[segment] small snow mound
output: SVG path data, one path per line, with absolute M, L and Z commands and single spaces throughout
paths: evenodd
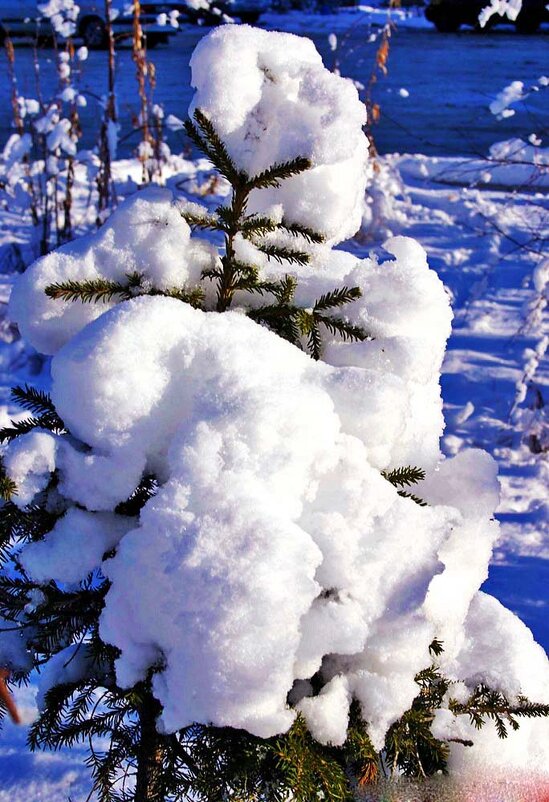
M 352 82 L 325 69 L 313 43 L 308 39 L 285 33 L 269 32 L 243 25 L 218 27 L 199 43 L 191 59 L 192 85 L 197 89 L 189 111 L 198 108 L 210 118 L 238 168 L 253 176 L 279 163 L 302 157 L 312 160 L 313 169 L 285 181 L 278 188 L 255 190 L 250 198 L 249 211 L 265 213 L 274 205 L 282 204 L 287 219 L 324 232 L 331 243 L 339 242 L 353 235 L 359 229 L 369 145 L 362 129 L 366 119 L 365 109 Z
M 39 351 L 46 354 L 53 354 L 82 328 L 117 302 L 116 296 L 107 302 L 95 303 L 75 303 L 49 298 L 44 291 L 47 286 L 74 280 L 79 282 L 102 279 L 117 282 L 127 282 L 129 274 L 138 273 L 152 286 L 161 290 L 197 284 L 203 268 L 210 266 L 214 258 L 213 249 L 205 242 L 190 236 L 190 228 L 181 215 L 170 190 L 150 188 L 134 195 L 121 204 L 99 231 L 75 240 L 36 261 L 21 277 L 14 287 L 10 301 L 10 317 L 16 320 L 23 336 Z

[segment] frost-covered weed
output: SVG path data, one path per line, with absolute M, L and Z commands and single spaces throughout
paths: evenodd
M 54 245 L 58 245 L 72 236 L 72 192 L 77 161 L 78 139 L 80 134 L 78 109 L 87 103 L 78 88 L 78 67 L 80 60 L 76 55 L 71 42 L 57 54 L 58 87 L 55 96 L 49 99 L 20 96 L 17 84 L 15 51 L 9 39 L 6 46 L 10 68 L 12 106 L 15 131 L 5 144 L 2 156 L 3 193 L 9 205 L 30 214 L 34 228 L 36 250 L 43 255 Z
M 52 98 L 44 97 L 40 86 L 38 52 L 35 48 L 34 65 L 37 82 L 36 97 L 22 97 L 18 89 L 16 51 L 12 41 L 7 37 L 5 44 L 7 54 L 14 130 L 4 145 L 0 160 L 1 192 L 8 208 L 30 216 L 33 224 L 33 241 L 31 245 L 35 254 L 43 254 L 74 236 L 73 203 L 76 187 L 96 207 L 93 216 L 98 225 L 104 222 L 117 200 L 111 166 L 116 158 L 119 130 L 115 78 L 116 51 L 111 19 L 113 15 L 111 0 L 107 0 L 106 42 L 108 51 L 107 62 L 107 94 L 99 100 L 101 118 L 95 151 L 79 151 L 80 125 L 79 110 L 87 105 L 88 98 L 79 90 L 81 71 L 88 54 L 86 47 L 76 49 L 70 36 L 74 27 L 73 21 L 69 26 L 66 20 L 75 19 L 79 9 L 69 2 L 65 4 L 52 0 L 42 13 L 48 14 L 60 39 L 57 54 L 58 85 Z M 134 7 L 134 59 L 136 64 L 137 94 L 140 109 L 134 120 L 135 127 L 139 132 L 141 141 L 137 148 L 137 155 L 143 166 L 142 180 L 162 182 L 162 168 L 171 155 L 164 137 L 164 110 L 152 101 L 155 79 L 154 66 L 147 58 L 138 4 Z
M 371 157 L 369 178 L 366 189 L 362 222 L 356 237 L 359 242 L 383 241 L 399 231 L 406 221 L 405 206 L 408 200 L 403 197 L 403 184 L 397 171 L 388 159 L 378 155 L 375 143 L 374 128 L 382 113 L 379 104 L 374 101 L 374 91 L 379 78 L 387 75 L 391 33 L 393 29 L 389 9 L 387 23 L 377 31 L 371 31 L 369 25 L 364 34 L 369 34 L 368 43 L 376 46 L 368 81 L 365 85 L 357 81 L 353 82 L 366 107 L 367 117 L 365 131 L 369 141 L 369 149 Z M 338 38 L 334 33 L 329 35 L 329 44 L 333 57 L 331 69 L 337 75 L 344 73 L 344 64 L 353 54 L 353 48 L 348 41 L 352 33 L 356 34 L 355 28 L 351 29 Z

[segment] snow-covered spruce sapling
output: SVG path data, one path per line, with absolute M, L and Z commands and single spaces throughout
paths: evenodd
M 68 591 L 51 583 L 46 588 L 29 580 L 20 564 L 15 561 L 17 577 L 1 577 L 0 611 L 5 620 L 33 633 L 26 646 L 33 651 L 32 668 L 47 664 L 65 646 L 75 647 L 69 659 L 90 661 L 92 676 L 52 687 L 46 695 L 44 710 L 31 731 L 30 746 L 56 748 L 89 738 L 106 736 L 111 741 L 107 753 L 90 752 L 95 788 L 102 800 L 115 800 L 121 777 L 135 772 L 135 790 L 122 797 L 141 801 L 191 797 L 214 800 L 231 791 L 243 798 L 285 799 L 289 791 L 305 802 L 322 789 L 329 799 L 346 798 L 351 794 L 347 768 L 356 766 L 362 778 L 374 776 L 378 758 L 356 709 L 345 747 L 328 749 L 315 742 L 300 718 L 287 735 L 265 741 L 243 732 L 198 725 L 166 737 L 157 733 L 155 722 L 161 708 L 151 692 L 150 679 L 128 691 L 117 686 L 113 664 L 117 651 L 102 642 L 98 632 L 98 620 L 109 581 L 91 574 L 77 590 Z M 303 337 L 314 359 L 320 359 L 322 326 L 346 339 L 364 340 L 364 330 L 330 313 L 361 296 L 359 288 L 339 288 L 324 294 L 311 309 L 303 309 L 292 303 L 296 282 L 289 274 L 278 282 L 261 280 L 259 268 L 236 259 L 233 239 L 239 233 L 269 257 L 283 263 L 307 264 L 310 258 L 307 251 L 265 243 L 263 236 L 279 229 L 296 239 L 321 244 L 323 235 L 298 224 L 245 213 L 251 190 L 279 186 L 280 182 L 311 167 L 309 160 L 301 158 L 275 166 L 252 178 L 236 168 L 209 120 L 198 109 L 186 130 L 233 187 L 232 202 L 207 218 L 185 213 L 189 224 L 224 232 L 226 248 L 219 267 L 206 270 L 203 277 L 216 283 L 218 312 L 228 310 L 236 290 L 270 296 L 272 301 L 249 312 L 251 316 L 297 346 Z M 125 283 L 100 280 L 74 281 L 47 286 L 47 296 L 72 302 L 99 303 L 115 298 L 121 301 L 142 294 L 161 294 L 200 307 L 204 299 L 202 288 L 175 287 L 165 291 L 144 288 L 142 275 L 129 274 Z M 1 486 L 6 502 L 0 512 L 7 557 L 14 557 L 10 544 L 41 540 L 64 514 L 50 512 L 48 499 L 56 484 L 55 476 L 37 504 L 22 511 L 9 500 L 18 493 L 15 485 L 4 473 Z M 34 415 L 0 432 L 2 443 L 38 429 L 70 436 L 47 394 L 28 387 L 14 389 L 14 399 Z M 156 477 L 146 475 L 127 502 L 117 506 L 116 515 L 132 519 L 156 490 Z M 28 598 L 41 594 L 37 607 L 28 604 Z M 28 672 L 15 674 L 24 679 Z
M 347 738 L 341 747 L 325 746 L 312 739 L 301 716 L 285 735 L 263 740 L 241 730 L 194 725 L 169 735 L 158 734 L 155 723 L 161 708 L 151 691 L 150 678 L 128 690 L 117 686 L 114 667 L 117 650 L 102 641 L 97 626 L 109 581 L 93 573 L 75 590 L 51 582 L 45 585 L 31 580 L 17 559 L 17 547 L 26 542 L 38 542 L 53 529 L 65 511 L 51 509 L 56 483 L 55 475 L 32 507 L 16 507 L 17 487 L 4 472 L 1 490 L 6 501 L 1 510 L 4 557 L 13 562 L 14 573 L 1 577 L 1 613 L 5 620 L 22 628 L 29 653 L 29 668 L 46 666 L 61 653 L 67 665 L 84 661 L 90 666 L 85 676 L 53 686 L 46 694 L 44 709 L 31 731 L 31 746 L 57 747 L 90 738 L 108 737 L 109 750 L 89 753 L 95 787 L 100 799 L 163 800 L 173 798 L 219 799 L 231 791 L 243 799 L 286 799 L 288 792 L 304 802 L 315 798 L 320 790 L 330 799 L 352 799 L 353 782 L 371 782 L 381 768 L 413 776 L 426 776 L 447 768 L 448 745 L 431 734 L 431 723 L 451 685 L 434 665 L 416 675 L 419 693 L 410 710 L 389 729 L 381 756 L 372 745 L 357 703 L 352 705 Z M 293 287 L 289 276 L 276 285 L 261 280 L 258 269 L 234 258 L 233 237 L 244 232 L 257 247 L 280 261 L 308 261 L 307 252 L 264 246 L 261 235 L 278 227 L 311 241 L 321 241 L 321 235 L 286 221 L 281 223 L 245 213 L 247 196 L 253 187 L 271 186 L 310 167 L 304 159 L 276 166 L 254 179 L 236 170 L 209 121 L 197 110 L 187 130 L 233 186 L 232 203 L 208 218 L 186 213 L 190 223 L 224 232 L 226 246 L 219 268 L 207 271 L 205 277 L 216 282 L 217 310 L 226 312 L 237 290 L 274 296 L 275 302 L 253 310 L 254 317 L 297 345 L 304 336 L 312 357 L 319 359 L 321 346 L 319 328 L 321 324 L 345 337 L 364 338 L 362 331 L 326 314 L 326 310 L 357 297 L 356 290 L 334 290 L 307 312 L 291 304 L 291 292 L 284 296 L 285 283 Z M 466 703 L 453 703 L 452 712 L 469 715 L 479 727 L 492 716 L 503 738 L 506 722 L 516 725 L 515 717 L 545 715 L 549 709 L 523 700 L 513 705 L 501 694 L 479 687 Z M 30 387 L 14 389 L 14 400 L 34 415 L 1 432 L 4 443 L 33 431 L 48 430 L 59 436 L 70 436 L 47 395 Z M 102 281 L 74 282 L 50 286 L 45 290 L 50 297 L 85 303 L 159 292 L 142 287 L 142 277 L 133 275 L 126 284 Z M 130 498 L 115 509 L 120 519 L 133 519 L 157 490 L 157 478 L 146 474 Z M 403 489 L 423 481 L 424 471 L 410 467 L 385 472 L 383 476 L 405 496 L 424 506 L 425 501 Z M 166 292 L 168 296 L 199 307 L 203 301 L 203 292 L 181 287 Z M 119 790 L 121 777 L 135 772 L 135 788 L 126 795 Z M 441 654 L 442 646 L 436 639 L 431 646 L 433 657 Z M 321 675 L 313 683 L 323 690 Z M 29 672 L 19 671 L 15 675 L 25 679 Z
M 3 524 L 5 567 L 0 579 L 0 654 L 17 679 L 40 667 L 40 715 L 31 732 L 33 746 L 57 746 L 90 737 L 95 786 L 101 799 L 318 799 L 351 799 L 356 782 L 368 782 L 380 770 L 422 775 L 445 768 L 458 749 L 493 756 L 495 744 L 467 724 L 546 715 L 548 706 L 529 704 L 522 696 L 547 701 L 547 660 L 518 619 L 479 589 L 498 527 L 489 520 L 497 499 L 495 466 L 487 455 L 472 451 L 441 462 L 439 371 L 450 319 L 447 296 L 417 243 L 400 238 L 384 245 L 395 258 L 380 262 L 329 249 L 358 228 L 364 192 L 363 108 L 350 84 L 324 70 L 312 42 L 235 25 L 206 37 L 193 56 L 193 80 L 197 89 L 193 135 L 231 177 L 232 197 L 218 212 L 176 202 L 168 190 L 146 190 L 123 202 L 98 232 L 62 247 L 30 267 L 15 286 L 9 308 L 31 344 L 52 356 L 50 396 L 23 386 L 16 398 L 34 417 L 4 430 Z M 246 209 L 241 196 L 255 177 L 290 165 L 304 169 L 248 194 Z M 540 743 L 534 721 L 526 721 L 510 748 L 529 755 Z M 361 289 L 342 306 L 341 324 L 325 324 L 336 306 L 314 300 L 337 295 L 338 287 Z M 191 230 L 181 213 L 226 241 L 220 253 Z M 348 324 L 373 337 L 339 336 Z

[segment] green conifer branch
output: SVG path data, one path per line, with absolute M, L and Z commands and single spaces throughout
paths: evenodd
M 232 287 L 234 291 L 241 291 L 253 293 L 257 293 L 261 295 L 268 291 L 268 289 L 252 275 L 242 275 L 234 279 Z
M 322 338 L 318 327 L 314 322 L 308 335 L 307 346 L 310 354 L 314 360 L 320 360 L 322 355 Z
M 0 499 L 6 502 L 9 502 L 13 495 L 17 495 L 17 484 L 7 475 L 2 458 L 0 456 Z M 4 531 L 0 530 L 0 542 L 5 530 Z M 1 514 L 1 510 L 4 508 L 0 508 L 0 516 Z
M 320 312 L 335 308 L 338 308 L 359 299 L 363 295 L 359 287 L 349 287 L 345 286 L 330 291 L 324 294 L 315 302 L 314 306 L 315 312 Z
M 221 220 L 215 215 L 210 215 L 206 213 L 200 214 L 193 212 L 184 210 L 180 212 L 182 216 L 189 225 L 194 228 L 199 228 L 207 230 L 220 231 L 225 231 L 226 229 Z
M 11 421 L 11 426 L 0 429 L 0 443 L 10 442 L 14 439 L 22 435 L 30 432 L 37 428 L 42 428 L 57 434 L 61 433 L 66 430 L 64 423 L 56 412 L 47 413 L 38 417 L 31 417 L 18 421 Z
M 253 215 L 245 218 L 242 222 L 240 228 L 240 232 L 245 238 L 250 239 L 257 236 L 264 236 L 275 231 L 279 228 L 279 224 L 268 217 L 257 215 Z
M 276 245 L 272 243 L 262 242 L 255 242 L 254 244 L 257 249 L 263 253 L 270 259 L 275 259 L 278 263 L 288 262 L 292 264 L 306 265 L 311 261 L 311 257 L 309 253 L 282 246 Z
M 28 604 L 29 597 L 29 593 L 35 589 L 36 585 L 22 576 L 9 576 L 4 574 L 0 576 L 0 615 L 8 621 L 13 622 L 14 627 L 21 628 L 21 619 Z
M 297 307 L 293 307 L 292 313 L 300 330 L 301 336 L 308 336 L 315 327 L 315 318 L 312 312 L 307 309 Z
M 368 338 L 367 333 L 361 328 L 339 318 L 319 313 L 316 306 L 312 309 L 297 307 L 291 303 L 295 292 L 296 282 L 295 278 L 287 276 L 281 281 L 268 289 L 277 299 L 278 303 L 264 306 L 247 312 L 248 316 L 256 321 L 266 325 L 285 339 L 301 347 L 301 338 L 306 337 L 308 353 L 316 360 L 320 360 L 322 353 L 322 339 L 319 326 L 324 326 L 335 336 L 339 336 L 345 341 L 361 341 Z M 354 299 L 355 292 L 344 287 L 342 293 L 330 293 L 320 299 L 324 308 L 343 305 Z
M 382 476 L 393 485 L 397 487 L 408 486 L 419 483 L 425 479 L 425 472 L 422 468 L 415 466 L 407 466 L 396 468 L 390 471 L 383 471 Z
M 399 490 L 398 495 L 403 498 L 409 499 L 416 503 L 419 506 L 424 507 L 428 506 L 426 501 L 420 497 L 412 493 L 403 490 Z
M 344 320 L 338 317 L 322 315 L 315 312 L 314 315 L 315 323 L 324 325 L 334 336 L 339 335 L 343 341 L 364 341 L 370 339 L 369 335 L 362 327 L 351 324 Z
M 52 413 L 56 414 L 55 406 L 49 395 L 43 391 L 26 384 L 23 386 L 12 387 L 11 394 L 13 401 L 23 408 L 38 415 Z
M 202 271 L 201 276 L 201 280 L 208 279 L 211 281 L 215 280 L 219 280 L 222 276 L 222 271 L 217 268 L 207 268 Z
M 36 505 L 21 509 L 8 499 L 0 507 L 0 563 L 4 563 L 11 555 L 11 547 L 24 542 L 42 539 L 53 527 L 60 514 L 47 511 Z
M 197 108 L 194 112 L 194 118 L 196 125 L 190 120 L 184 122 L 186 132 L 197 147 L 202 150 L 219 172 L 234 186 L 243 182 L 242 174 L 238 171 L 227 150 L 211 122 L 203 112 Z
M 510 714 L 528 718 L 540 718 L 549 716 L 549 704 L 543 704 L 531 702 L 528 698 L 520 694 L 517 699 L 517 704 L 511 707 Z
M 435 637 L 429 646 L 429 652 L 432 656 L 437 657 L 441 655 L 444 650 L 443 645 L 443 641 Z
M 320 244 L 324 243 L 326 239 L 324 235 L 306 226 L 294 222 L 294 223 L 284 220 L 278 225 L 279 229 L 293 236 L 304 238 L 308 243 Z
M 106 303 L 110 301 L 116 296 L 120 296 L 120 300 L 126 300 L 132 297 L 129 283 L 124 284 L 99 278 L 79 282 L 74 280 L 70 280 L 49 285 L 45 288 L 45 293 L 50 299 L 72 302 L 79 301 L 83 303 Z
M 226 232 L 230 232 L 233 229 L 235 234 L 241 224 L 241 220 L 243 216 L 243 209 L 240 213 L 240 217 L 235 217 L 235 213 L 232 202 L 231 206 L 220 205 L 216 208 L 215 213 L 220 219 Z M 243 202 L 245 205 L 245 200 Z
M 297 287 L 297 279 L 293 276 L 287 273 L 283 278 L 278 281 L 273 289 L 273 294 L 277 299 L 280 305 L 284 305 L 289 306 L 293 301 Z
M 183 287 L 174 287 L 163 289 L 154 287 L 146 288 L 143 274 L 135 273 L 126 274 L 127 283 L 96 279 L 80 282 L 70 280 L 66 282 L 48 285 L 45 290 L 47 296 L 53 299 L 61 299 L 68 302 L 95 303 L 107 303 L 117 296 L 120 301 L 128 300 L 134 297 L 141 295 L 171 297 L 191 305 L 196 308 L 201 308 L 204 298 L 204 293 L 201 287 L 196 287 L 189 290 Z
M 311 736 L 302 717 L 298 716 L 289 731 L 275 742 L 274 751 L 278 760 L 278 768 L 283 774 L 296 802 L 307 802 L 318 797 L 319 791 L 327 799 L 337 802 L 350 802 L 353 797 L 344 766 L 336 750 L 321 746 Z
M 261 295 L 270 294 L 276 297 L 280 291 L 280 283 L 275 281 L 262 281 L 258 279 L 255 283 L 252 279 L 250 286 L 247 291 Z
M 308 158 L 297 157 L 297 158 L 276 164 L 254 176 L 247 179 L 247 184 L 250 189 L 278 188 L 281 182 L 312 168 L 312 163 Z
M 434 737 L 431 731 L 431 727 L 435 711 L 442 706 L 449 684 L 437 667 L 431 666 L 417 674 L 415 680 L 420 689 L 409 710 L 388 730 L 385 741 L 384 760 L 393 774 L 402 773 L 407 776 L 418 777 L 426 777 L 438 772 L 446 773 L 446 768 L 449 751 L 448 744 Z
M 115 509 L 115 514 L 131 517 L 137 516 L 147 501 L 155 495 L 158 489 L 158 482 L 156 478 L 153 474 L 147 474 L 142 479 L 139 485 L 126 501 L 119 503 Z
M 159 296 L 173 298 L 188 304 L 194 308 L 202 308 L 205 296 L 204 291 L 201 287 L 196 287 L 189 290 L 182 288 L 174 287 L 163 290 L 154 288 L 142 295 Z
M 462 704 L 453 699 L 450 701 L 449 708 L 455 715 L 468 715 L 471 723 L 479 730 L 489 718 L 494 722 L 499 738 L 507 738 L 509 725 L 514 731 L 520 727 L 516 719 L 522 717 L 530 718 L 549 717 L 549 704 L 534 703 L 523 696 L 519 696 L 516 704 L 510 703 L 507 697 L 503 692 L 492 689 L 481 683 L 474 691 L 468 701 Z
M 247 315 L 256 322 L 265 325 L 281 337 L 287 340 L 294 345 L 300 347 L 301 330 L 295 318 L 295 308 L 289 307 L 283 303 L 278 303 L 261 307 L 257 309 L 252 309 L 247 311 Z
M 375 782 L 379 776 L 380 756 L 373 746 L 367 731 L 367 726 L 362 716 L 360 705 L 357 701 L 353 700 L 350 707 L 347 737 L 342 749 L 349 772 L 357 781 L 359 788 L 363 788 Z

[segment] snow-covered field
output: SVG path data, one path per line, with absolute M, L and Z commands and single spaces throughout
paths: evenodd
M 430 264 L 444 282 L 452 302 L 454 320 L 442 377 L 446 427 L 442 450 L 451 456 L 470 446 L 486 449 L 498 462 L 503 496 L 497 515 L 501 523 L 501 533 L 486 589 L 519 615 L 531 628 L 538 642 L 549 650 L 549 545 L 547 488 L 549 484 L 547 413 L 549 398 L 549 371 L 546 357 L 548 324 L 545 303 L 549 282 L 549 263 L 541 261 L 549 238 L 549 208 L 547 202 L 547 166 L 539 163 L 535 169 L 521 163 L 505 167 L 480 159 L 411 154 L 386 156 L 380 186 L 389 181 L 397 197 L 389 202 L 383 192 L 359 235 L 344 247 L 361 258 L 379 249 L 382 241 L 392 234 L 406 234 L 418 240 L 426 249 Z M 0 801 L 85 802 L 89 791 L 88 773 L 84 765 L 84 752 L 53 755 L 30 755 L 25 747 L 25 728 L 8 724 L 0 737 Z M 42 364 L 20 345 L 6 319 L 2 319 L 3 344 L 0 353 L 0 398 L 6 403 L 11 385 L 32 380 Z M 1 301 L 6 304 L 19 256 L 13 244 L 19 244 L 23 258 L 28 258 L 28 222 L 4 209 L 0 219 Z M 167 184 L 187 197 L 208 181 L 204 165 L 174 158 Z M 335 21 L 312 15 L 287 15 L 286 30 L 326 34 L 335 28 Z M 138 178 L 135 162 L 121 161 L 116 166 L 119 187 L 129 188 L 128 175 Z M 32 687 L 18 697 L 26 720 L 33 719 Z M 415 13 L 399 12 L 401 22 L 411 27 L 426 27 Z M 339 14 L 337 23 L 344 30 L 357 12 Z M 77 197 L 84 228 L 86 217 L 84 193 Z M 185 109 L 168 109 L 183 117 Z

